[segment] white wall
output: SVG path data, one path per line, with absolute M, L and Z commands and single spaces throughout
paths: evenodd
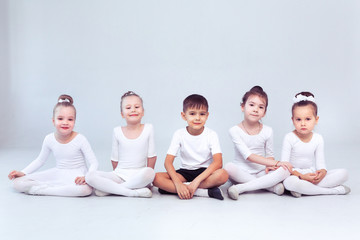
M 104 0 L 100 1 L 74 0 L 53 1 L 45 0 L 0 1 L 0 52 L 1 84 L 1 113 L 0 147 L 40 147 L 43 137 L 53 130 L 51 120 L 53 107 L 59 94 L 65 93 L 73 95 L 78 112 L 76 130 L 87 136 L 95 151 L 107 151 L 110 156 L 112 127 L 123 123 L 119 113 L 119 101 L 122 94 L 128 90 L 133 90 L 143 96 L 146 112 L 144 122 L 150 122 L 155 126 L 158 153 L 161 165 L 174 130 L 186 125 L 180 118 L 183 98 L 192 93 L 199 93 L 207 97 L 210 105 L 210 117 L 207 125 L 219 133 L 226 161 L 230 161 L 233 155 L 232 144 L 227 133 L 228 128 L 240 122 L 242 118 L 239 103 L 242 95 L 254 85 L 261 85 L 269 96 L 269 108 L 264 123 L 273 127 L 275 134 L 276 154 L 278 155 L 284 133 L 291 131 L 290 112 L 293 94 L 303 90 L 312 91 L 318 99 L 320 120 L 317 131 L 323 134 L 328 144 L 335 146 L 339 143 L 359 143 L 358 137 L 360 128 L 357 120 L 360 116 L 359 104 L 360 50 L 360 6 L 358 1 L 201 1 L 152 1 L 144 0 L 132 1 Z

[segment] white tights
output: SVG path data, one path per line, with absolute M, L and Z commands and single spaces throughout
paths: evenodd
M 343 169 L 335 169 L 333 170 L 329 170 L 326 175 L 321 182 L 316 185 L 305 180 L 302 180 L 295 176 L 291 176 L 284 180 L 284 185 L 287 190 L 297 192 L 306 195 L 312 195 L 335 194 L 345 194 L 345 190 L 343 186 L 339 186 L 342 184 L 348 179 L 348 174 L 347 170 Z
M 288 171 L 281 167 L 274 171 L 272 171 L 267 174 L 263 171 L 255 174 L 251 174 L 244 170 L 234 163 L 227 163 L 224 169 L 228 172 L 230 180 L 234 183 L 239 192 L 240 193 L 262 189 L 267 189 L 265 190 L 273 191 L 272 187 L 281 182 L 285 179 L 291 175 Z
M 146 167 L 141 169 L 135 174 L 130 177 L 125 181 L 120 177 L 113 172 L 109 172 L 97 171 L 91 172 L 86 175 L 86 182 L 93 187 L 105 193 L 133 197 L 139 196 L 137 189 L 141 189 L 152 183 L 155 177 L 155 173 L 153 169 L 148 167 Z
M 17 178 L 13 180 L 13 186 L 17 191 L 22 192 L 29 194 L 36 195 L 64 196 L 74 197 L 77 196 L 89 196 L 92 192 L 92 188 L 86 184 L 84 185 L 75 185 L 75 178 L 78 177 L 84 176 L 84 169 L 64 169 L 52 168 L 47 170 L 26 175 L 22 177 Z

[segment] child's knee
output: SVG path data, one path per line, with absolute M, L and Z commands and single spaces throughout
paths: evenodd
M 85 175 L 85 179 L 86 183 L 90 184 L 91 186 L 93 183 L 94 179 L 96 175 L 96 171 L 91 171 L 93 172 L 89 172 Z
M 229 178 L 229 176 L 228 172 L 224 169 L 220 169 L 218 170 L 217 171 L 217 177 L 218 181 L 221 185 L 225 183 L 226 183 Z
M 20 178 L 15 178 L 13 181 L 13 187 L 16 191 L 21 192 L 26 192 L 24 193 L 28 192 L 28 191 L 31 186 L 28 184 L 26 184 L 26 181 L 24 177 L 18 177 Z
M 154 178 L 153 183 L 155 186 L 159 186 L 159 184 L 162 180 L 163 178 L 164 180 L 163 174 L 165 173 L 159 172 L 161 173 L 156 173 Z
M 144 169 L 145 173 L 146 174 L 144 174 L 146 178 L 150 183 L 154 181 L 156 173 L 155 175 L 155 173 L 154 169 L 153 169 L 149 167 L 148 167 Z
M 347 181 L 349 177 L 348 175 L 348 171 L 345 169 L 338 169 L 338 173 L 343 182 Z
M 83 185 L 79 187 L 81 188 L 81 190 L 79 194 L 79 196 L 84 196 L 82 197 L 87 196 L 88 196 L 92 194 L 92 189 L 93 191 L 92 187 L 91 187 L 88 185 Z
M 283 182 L 285 189 L 289 190 L 290 191 L 294 190 L 296 187 L 297 183 L 299 180 L 299 178 L 295 176 L 294 177 L 293 175 L 289 177 L 284 180 Z
M 235 164 L 231 162 L 229 163 L 227 163 L 224 167 L 224 168 L 229 175 L 231 175 L 231 172 L 232 174 L 234 167 L 235 169 Z
M 290 176 L 290 172 L 286 169 L 285 169 L 282 167 L 278 168 L 275 172 L 278 172 L 282 179 L 283 180 L 289 177 Z
M 155 186 L 159 187 L 164 181 L 169 180 L 170 180 L 170 177 L 167 172 L 158 172 L 160 173 L 156 173 L 155 176 L 153 183 Z

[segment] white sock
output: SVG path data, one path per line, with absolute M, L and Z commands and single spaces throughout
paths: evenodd
M 246 191 L 246 190 L 243 185 L 244 184 L 235 184 L 237 185 L 232 185 L 237 189 L 238 193 L 239 194 L 240 194 Z
M 135 194 L 134 197 L 139 197 L 148 198 L 152 197 L 152 191 L 148 188 L 141 188 L 133 190 Z
M 208 193 L 208 189 L 205 189 L 199 188 L 195 191 L 194 196 L 203 197 L 209 197 Z M 191 183 L 189 182 L 184 182 L 184 184 L 188 185 Z
M 209 197 L 208 190 L 209 189 L 206 189 L 199 188 L 195 191 L 194 195 L 196 196 L 203 197 Z
M 107 193 L 97 189 L 95 189 L 94 192 L 96 196 L 101 197 L 111 195 L 110 193 Z
M 276 184 L 275 186 L 268 188 L 265 189 L 276 194 L 280 196 L 281 195 L 283 194 L 285 189 L 284 188 L 283 184 L 281 183 Z

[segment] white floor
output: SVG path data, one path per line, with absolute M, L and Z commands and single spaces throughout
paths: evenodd
M 30 161 L 28 156 L 33 155 L 35 151 L 15 150 L 0 150 L 0 175 L 2 180 L 0 184 L 1 193 L 0 198 L 0 239 L 7 240 L 30 239 L 49 239 L 53 240 L 62 239 L 155 239 L 302 239 L 359 239 L 360 215 L 360 196 L 359 177 L 357 173 L 360 165 L 356 156 L 356 146 L 349 151 L 331 154 L 334 158 L 341 157 L 347 160 L 340 164 L 334 163 L 329 164 L 338 167 L 346 167 L 350 173 L 350 179 L 347 184 L 353 191 L 347 196 L 324 196 L 293 198 L 289 195 L 279 196 L 264 191 L 242 194 L 237 201 L 230 200 L 226 194 L 226 199 L 222 201 L 206 198 L 195 198 L 191 200 L 179 200 L 176 196 L 160 195 L 154 187 L 153 192 L 153 198 L 149 199 L 130 198 L 110 196 L 101 198 L 94 196 L 82 198 L 75 198 L 32 196 L 18 193 L 12 190 L 11 182 L 7 180 L 7 175 L 10 170 L 23 168 Z M 221 187 L 225 193 L 229 183 Z

